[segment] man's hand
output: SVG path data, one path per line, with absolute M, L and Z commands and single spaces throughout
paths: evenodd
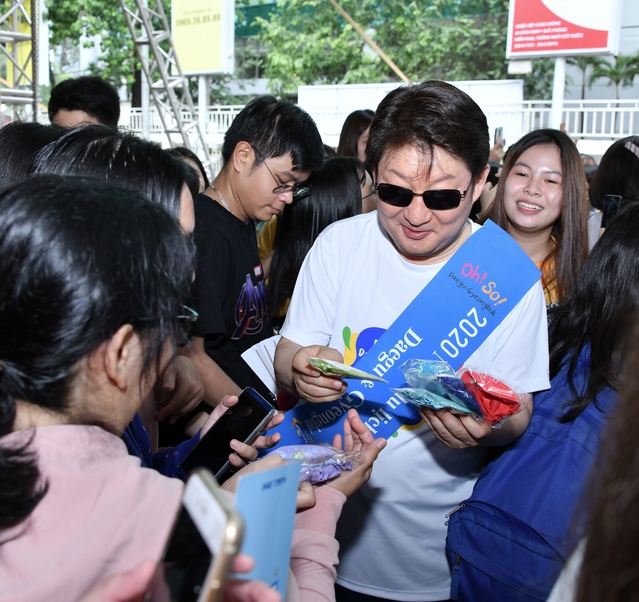
M 340 398 L 348 387 L 339 376 L 326 376 L 308 363 L 307 359 L 311 357 L 320 357 L 343 363 L 343 357 L 336 349 L 318 345 L 300 348 L 293 357 L 291 366 L 293 381 L 299 396 L 312 403 L 319 403 L 333 401 Z
M 462 449 L 479 445 L 481 440 L 491 434 L 492 428 L 484 422 L 479 422 L 475 417 L 469 416 L 463 416 L 459 417 L 448 411 L 436 411 L 422 408 L 418 411 L 422 417 L 437 439 L 438 439 L 448 447 L 452 449 Z

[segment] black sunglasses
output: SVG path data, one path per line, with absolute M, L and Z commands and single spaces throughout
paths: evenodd
M 379 200 L 396 207 L 408 207 L 415 196 L 421 196 L 427 208 L 433 210 L 449 210 L 458 207 L 462 199 L 466 196 L 468 189 L 463 192 L 455 189 L 445 189 L 429 190 L 422 193 L 415 193 L 410 189 L 386 183 L 379 183 L 375 185 Z

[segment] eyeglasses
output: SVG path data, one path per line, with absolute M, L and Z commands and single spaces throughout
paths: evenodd
M 379 183 L 374 185 L 378 193 L 378 198 L 382 201 L 390 205 L 398 207 L 408 207 L 415 196 L 421 196 L 427 208 L 433 210 L 449 210 L 458 207 L 462 199 L 466 196 L 468 189 L 462 192 L 455 189 L 447 189 L 429 190 L 422 193 L 418 193 L 414 192 L 410 189 L 386 183 Z
M 256 155 L 264 165 L 277 185 L 272 191 L 273 194 L 280 194 L 288 192 L 290 190 L 294 199 L 302 198 L 310 193 L 310 187 L 309 187 L 302 183 L 298 182 L 292 185 L 282 183 L 273 173 L 260 152 L 254 147 L 253 148 Z
M 182 305 L 182 309 L 183 309 L 185 313 L 181 315 L 176 316 L 178 320 L 184 320 L 188 322 L 192 323 L 196 322 L 199 316 L 198 312 L 191 308 L 185 305 Z

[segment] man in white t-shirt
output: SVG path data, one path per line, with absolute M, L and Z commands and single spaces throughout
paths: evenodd
M 486 119 L 480 108 L 462 91 L 444 82 L 432 81 L 393 90 L 380 104 L 370 130 L 366 156 L 378 189 L 378 211 L 335 223 L 321 234 L 302 266 L 274 360 L 278 385 L 314 403 L 336 400 L 347 388 L 339 378 L 324 376 L 305 362 L 307 357 L 318 356 L 349 363 L 368 350 L 478 227 L 467 220 L 473 203 L 479 197 L 488 172 L 489 137 Z M 459 418 L 447 412 L 422 411 L 420 423 L 405 425 L 391 438 L 384 455 L 377 461 L 370 481 L 346 505 L 337 531 L 341 546 L 337 594 L 338 602 L 384 600 L 422 602 L 449 599 L 451 572 L 445 557 L 446 514 L 470 494 L 477 474 L 483 464 L 483 445 L 500 445 L 516 439 L 527 427 L 532 409 L 531 397 L 526 407 L 497 430 L 466 416 Z M 541 283 L 536 283 L 466 363 L 531 393 L 548 387 L 548 350 L 545 307 Z

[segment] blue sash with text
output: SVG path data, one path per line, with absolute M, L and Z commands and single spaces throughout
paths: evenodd
M 418 407 L 404 402 L 388 389 L 405 386 L 404 374 L 398 368 L 409 358 L 441 360 L 449 362 L 454 369 L 460 368 L 520 301 L 540 277 L 540 271 L 511 237 L 495 224 L 489 221 L 466 241 L 372 347 L 356 362 L 359 369 L 386 379 L 388 383 L 349 379 L 347 392 L 337 401 L 315 404 L 302 401 L 293 409 L 287 412 L 283 423 L 273 430 L 282 434 L 279 446 L 300 443 L 331 443 L 334 435 L 342 433 L 342 419 L 351 407 L 357 409 L 362 419 L 375 436 L 388 438 L 403 425 L 418 422 Z

